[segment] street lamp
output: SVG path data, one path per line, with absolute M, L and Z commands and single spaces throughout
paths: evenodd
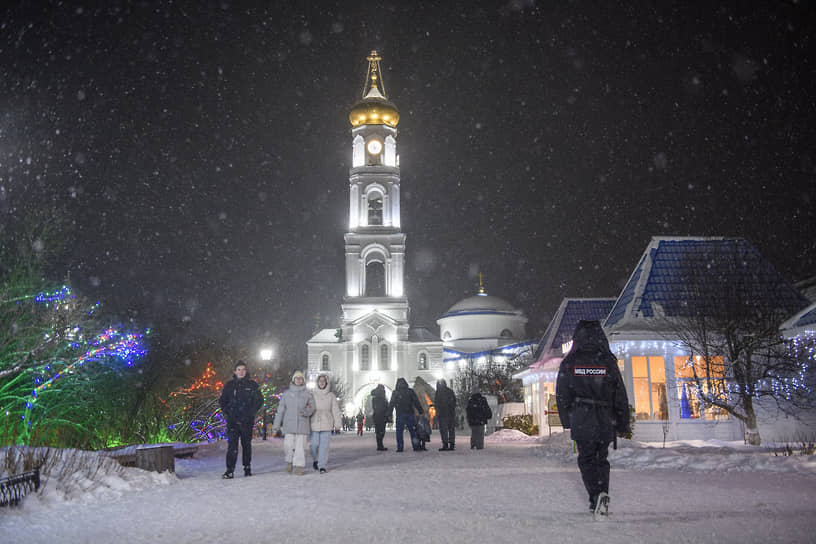
M 264 368 L 264 376 L 265 380 L 268 372 L 266 367 L 272 359 L 274 352 L 273 348 L 263 348 L 258 352 Z M 262 429 L 262 440 L 267 440 L 267 399 L 264 398 L 263 408 Z

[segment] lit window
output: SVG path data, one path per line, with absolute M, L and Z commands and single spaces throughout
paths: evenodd
M 665 365 L 663 357 L 632 357 L 632 369 L 635 403 L 636 420 L 668 420 L 668 409 L 665 370 Z
M 427 362 L 427 354 L 425 353 L 421 353 L 419 354 L 418 365 L 418 369 L 421 370 L 427 370 L 428 367 Z
M 380 347 L 380 351 L 379 370 L 384 371 L 389 370 L 389 352 L 388 345 L 382 344 Z
M 329 355 L 325 353 L 322 357 L 321 364 L 321 371 L 329 371 Z
M 705 359 L 699 356 L 693 357 L 679 356 L 674 358 L 675 373 L 679 403 L 680 419 L 728 420 L 729 416 L 727 412 L 721 408 L 714 406 L 705 407 L 700 396 L 700 388 L 704 395 L 724 396 L 725 390 L 725 369 L 722 357 L 713 357 L 707 365 Z

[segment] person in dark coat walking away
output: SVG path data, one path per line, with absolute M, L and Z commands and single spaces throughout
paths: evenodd
M 414 390 L 410 388 L 404 378 L 398 378 L 388 406 L 388 413 L 396 411 L 396 432 L 397 452 L 402 452 L 404 448 L 404 441 L 403 432 L 407 426 L 414 451 L 420 451 L 415 429 L 415 412 L 421 415 L 423 411 L 418 398 Z
M 434 399 L 434 404 L 439 431 L 443 446 L 438 451 L 451 451 L 455 449 L 456 400 L 455 392 L 448 387 L 444 379 L 437 380 L 437 387 Z
M 492 411 L 489 406 L 485 397 L 481 395 L 479 386 L 474 386 L 466 408 L 466 415 L 471 431 L 471 438 L 470 442 L 471 448 L 480 450 L 484 448 L 484 436 L 485 426 L 489 420 L 493 417 Z
M 377 451 L 388 451 L 383 442 L 386 424 L 390 419 L 390 412 L 388 409 L 388 401 L 385 394 L 385 389 L 383 385 L 379 384 L 372 390 L 372 402 L 373 416 L 377 446 Z
M 579 321 L 574 332 L 572 349 L 561 363 L 556 384 L 556 400 L 560 418 L 564 429 L 570 429 L 578 451 L 578 463 L 584 484 L 589 496 L 589 507 L 597 519 L 604 519 L 608 515 L 610 467 L 607 457 L 609 443 L 616 440 L 616 434 L 627 434 L 630 428 L 628 399 L 616 358 L 612 353 L 599 321 Z
M 228 442 L 228 447 L 226 457 L 226 471 L 223 475 L 223 479 L 232 479 L 237 460 L 239 440 L 242 448 L 242 460 L 245 476 L 251 476 L 251 444 L 255 415 L 263 405 L 263 396 L 257 383 L 247 377 L 247 365 L 240 360 L 235 364 L 233 378 L 224 385 L 219 401 L 221 409 L 226 421 L 226 431 Z

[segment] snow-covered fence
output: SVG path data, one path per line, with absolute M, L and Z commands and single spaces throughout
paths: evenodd
M 0 507 L 11 506 L 16 506 L 28 492 L 40 490 L 40 469 L 37 465 L 33 470 L 14 475 L 0 480 Z

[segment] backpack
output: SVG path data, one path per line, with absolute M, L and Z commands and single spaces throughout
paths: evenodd
M 422 441 L 426 442 L 430 441 L 431 427 L 428 418 L 424 416 L 417 417 L 416 430 L 417 438 Z

